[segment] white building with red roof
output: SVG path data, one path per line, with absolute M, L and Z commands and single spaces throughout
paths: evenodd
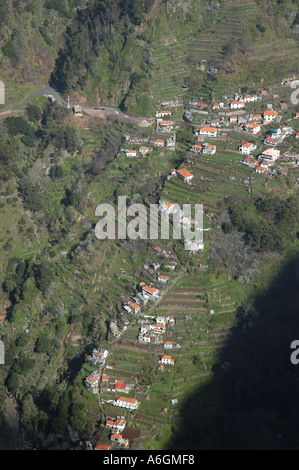
M 191 182 L 192 178 L 193 180 L 193 176 L 188 170 L 184 169 L 178 169 L 180 170 L 176 170 L 176 175 L 185 182 Z
M 106 427 L 112 430 L 113 432 L 120 433 L 123 431 L 126 425 L 126 421 L 124 416 L 113 418 L 115 417 L 107 417 L 106 423 Z
M 252 151 L 256 149 L 256 145 L 252 143 L 244 141 L 242 141 L 239 147 L 239 151 L 243 154 L 250 154 Z
M 217 137 L 218 129 L 214 127 L 204 127 L 206 126 L 202 127 L 197 131 L 196 135 L 202 136 L 213 137 Z
M 136 410 L 139 406 L 140 404 L 141 403 L 137 401 L 137 399 L 126 397 L 121 397 L 123 396 L 119 397 L 113 402 L 114 406 L 115 406 L 128 409 L 131 410 Z
M 159 274 L 157 278 L 158 281 L 163 283 L 167 283 L 169 280 L 169 276 Z
M 160 363 L 164 365 L 174 365 L 174 359 L 172 359 L 172 357 L 168 355 L 165 355 L 161 357 Z

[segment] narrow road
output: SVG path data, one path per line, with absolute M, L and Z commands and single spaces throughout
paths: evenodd
M 38 96 L 44 95 L 45 96 L 52 96 L 61 104 L 65 106 L 69 106 L 68 105 L 61 97 L 59 93 L 55 91 L 52 87 L 46 87 L 32 93 L 21 103 L 17 105 L 11 107 L 4 110 L 0 111 L 0 115 L 14 110 L 22 107 L 26 105 L 34 98 Z
M 107 119 L 107 117 L 113 118 L 116 120 L 121 119 L 125 120 L 128 124 L 135 125 L 142 127 L 146 127 L 150 126 L 155 122 L 155 118 L 149 118 L 139 117 L 129 114 L 127 114 L 114 107 L 83 107 L 82 111 L 88 115 L 97 116 L 104 119 Z M 0 111 L 0 115 L 4 114 L 8 114 L 26 105 L 34 98 L 41 95 L 49 97 L 53 97 L 57 102 L 66 107 L 73 107 L 63 100 L 58 92 L 53 88 L 48 86 L 34 92 L 27 97 L 22 103 Z

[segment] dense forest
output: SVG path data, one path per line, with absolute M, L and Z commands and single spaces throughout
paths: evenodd
M 109 67 L 113 70 L 118 59 L 118 56 L 125 44 L 128 36 L 132 32 L 135 25 L 139 25 L 142 21 L 145 14 L 153 4 L 153 0 L 147 0 L 142 2 L 135 0 L 125 1 L 119 0 L 112 3 L 107 0 L 89 2 L 87 8 L 83 10 L 79 10 L 75 19 L 65 33 L 66 43 L 64 50 L 60 50 L 59 56 L 56 62 L 54 71 L 50 79 L 50 84 L 55 88 L 63 92 L 72 90 L 79 86 L 82 88 L 85 82 L 93 71 L 97 60 L 100 56 L 108 53 L 109 57 Z M 120 50 L 116 50 L 119 43 Z

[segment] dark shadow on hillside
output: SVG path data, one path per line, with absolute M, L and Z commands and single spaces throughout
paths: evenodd
M 299 281 L 299 258 L 286 263 L 266 292 L 256 294 L 251 305 L 237 311 L 238 325 L 221 353 L 210 384 L 201 388 L 180 407 L 178 421 L 175 427 L 174 437 L 167 447 L 168 450 L 198 450 L 227 449 L 231 450 L 250 449 L 299 449 L 299 366 L 291 363 L 290 356 L 293 351 L 290 347 L 292 340 L 299 340 L 299 311 L 298 307 Z

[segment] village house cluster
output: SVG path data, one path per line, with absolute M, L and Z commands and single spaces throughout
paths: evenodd
M 239 143 L 238 151 L 245 156 L 242 161 L 243 164 L 250 167 L 257 173 L 265 175 L 273 175 L 277 174 L 277 170 L 272 168 L 277 161 L 281 157 L 299 162 L 299 155 L 293 152 L 288 151 L 281 155 L 281 151 L 276 148 L 286 138 L 294 134 L 294 129 L 290 126 L 282 123 L 282 112 L 287 110 L 289 106 L 285 102 L 281 101 L 277 107 L 278 110 L 274 109 L 273 104 L 268 102 L 264 105 L 264 109 L 257 113 L 246 111 L 247 105 L 259 102 L 262 108 L 265 99 L 269 100 L 272 98 L 280 98 L 275 94 L 271 95 L 267 90 L 263 89 L 255 94 L 235 94 L 232 100 L 224 101 L 217 103 L 213 103 L 210 107 L 212 111 L 218 112 L 220 117 L 209 117 L 205 118 L 205 125 L 200 126 L 194 130 L 194 143 L 188 150 L 196 155 L 213 155 L 218 151 L 215 142 L 205 142 L 205 139 L 216 139 L 220 136 L 226 134 L 225 127 L 233 126 L 233 130 L 240 132 L 244 132 L 245 137 Z M 188 102 L 192 109 L 187 112 L 187 120 L 192 121 L 192 110 L 204 114 L 209 114 L 209 106 L 204 103 L 193 100 Z M 283 79 L 281 84 L 285 86 L 292 86 L 296 82 L 299 86 L 299 81 L 294 78 Z M 257 137 L 263 133 L 266 135 L 260 144 L 256 140 L 250 140 L 250 136 Z M 260 149 L 259 154 L 257 149 L 259 144 L 269 147 L 265 149 Z M 291 118 L 298 119 L 299 114 L 296 110 Z M 299 132 L 296 132 L 295 139 L 299 138 Z M 171 176 L 176 175 L 175 170 L 172 170 Z M 234 110 L 236 114 L 229 113 Z M 269 129 L 271 123 L 273 127 Z M 192 178 L 190 176 L 189 185 Z
M 94 394 L 97 394 L 101 377 L 101 370 L 105 366 L 108 355 L 108 351 L 104 349 L 98 350 L 93 348 L 92 354 L 86 359 L 90 362 L 97 367 L 85 380 L 85 386 L 87 390 Z
M 157 316 L 154 320 L 150 320 L 146 319 L 140 321 L 141 327 L 140 325 L 140 330 L 138 340 L 140 343 L 155 344 L 159 344 L 159 345 L 163 344 L 167 325 L 171 327 L 175 326 L 175 318 L 172 316 Z
M 196 156 L 207 155 L 218 155 L 221 142 L 230 140 L 222 137 L 228 129 L 240 133 L 240 141 L 232 151 L 240 154 L 243 158 L 238 162 L 251 168 L 258 174 L 268 175 L 276 173 L 271 169 L 282 156 L 279 146 L 287 138 L 294 135 L 294 129 L 287 122 L 283 122 L 283 113 L 288 109 L 288 105 L 282 101 L 274 106 L 266 101 L 274 97 L 265 88 L 254 94 L 238 93 L 228 99 L 224 99 L 209 106 L 196 100 L 189 101 L 190 110 L 185 111 L 184 117 L 191 122 L 193 112 L 201 113 L 204 118 L 200 124 L 192 127 L 194 142 L 189 148 L 189 152 Z M 137 286 L 137 292 L 129 298 L 122 298 L 122 308 L 127 314 L 132 315 L 139 328 L 137 339 L 141 346 L 155 347 L 159 352 L 157 367 L 158 371 L 170 370 L 175 364 L 175 360 L 170 354 L 181 347 L 179 343 L 171 340 L 176 317 L 169 315 L 146 316 L 146 307 L 149 302 L 158 303 L 171 280 L 171 274 L 164 271 L 164 266 L 170 271 L 175 271 L 177 263 L 172 253 L 157 246 L 153 248 L 156 259 L 143 264 L 144 274 L 146 281 L 141 280 Z M 140 408 L 140 401 L 136 398 L 139 392 L 137 381 L 113 376 L 105 369 L 108 351 L 94 349 L 88 361 L 97 367 L 85 380 L 85 386 L 91 393 L 108 392 L 113 393 L 113 399 L 107 402 L 118 408 L 131 412 Z M 147 156 L 155 148 L 176 150 L 176 127 L 171 108 L 181 106 L 182 102 L 164 101 L 155 116 L 155 135 L 151 138 L 125 136 L 126 147 L 120 150 L 120 154 L 129 157 Z M 129 441 L 125 436 L 126 418 L 123 416 L 107 417 L 105 426 L 110 432 L 110 445 L 98 443 L 95 450 L 105 450 L 115 446 L 122 448 L 129 447 Z M 181 227 L 194 228 L 194 220 L 185 217 L 179 205 L 171 201 L 159 200 L 158 211 L 167 218 L 176 215 Z M 166 178 L 175 178 L 188 185 L 192 185 L 194 175 L 185 168 L 172 168 Z M 113 320 L 110 325 L 112 333 L 116 339 L 121 333 Z M 287 87 L 295 83 L 293 78 L 282 80 L 281 85 Z M 192 247 L 194 253 L 203 248 L 203 244 Z M 295 111 L 291 119 L 299 119 L 299 112 Z M 125 314 L 121 313 L 124 323 L 130 323 L 125 318 Z M 255 103 L 259 104 L 258 112 L 254 111 Z M 299 132 L 296 132 L 295 139 L 299 138 Z M 218 115 L 210 116 L 209 111 Z M 214 315 L 214 309 L 209 312 Z M 163 352 L 159 351 L 163 346 Z
M 226 128 L 233 126 L 233 130 L 244 133 L 244 138 L 240 140 L 237 150 L 245 156 L 241 163 L 252 168 L 257 173 L 265 175 L 274 175 L 278 172 L 271 167 L 282 157 L 299 162 L 299 157 L 296 153 L 288 151 L 282 155 L 276 148 L 287 137 L 295 131 L 289 126 L 282 124 L 282 113 L 288 109 L 289 105 L 282 100 L 277 105 L 275 110 L 273 103 L 269 102 L 272 98 L 277 101 L 278 95 L 269 93 L 267 89 L 261 89 L 255 93 L 236 93 L 231 97 L 225 97 L 221 100 L 210 105 L 198 100 L 190 100 L 188 104 L 189 109 L 185 109 L 183 118 L 188 122 L 192 122 L 192 117 L 195 112 L 204 116 L 203 125 L 193 128 L 194 143 L 188 150 L 196 156 L 217 154 L 217 146 L 215 140 L 224 135 Z M 126 148 L 120 150 L 120 154 L 130 157 L 147 156 L 155 148 L 170 150 L 176 150 L 176 135 L 175 131 L 178 127 L 174 121 L 172 108 L 183 105 L 181 101 L 169 100 L 160 103 L 161 107 L 155 112 L 156 135 L 153 139 L 125 136 L 126 142 L 132 144 L 140 144 L 138 149 Z M 194 175 L 186 168 L 172 169 L 166 177 L 168 179 L 176 177 L 186 184 L 191 185 Z M 270 148 L 262 150 L 256 156 L 258 144 L 253 138 L 261 136 L 263 132 L 266 134 L 261 144 Z M 294 77 L 282 79 L 281 85 L 285 87 L 291 87 L 299 81 Z M 293 119 L 299 119 L 299 113 L 294 111 Z M 258 112 L 253 112 L 257 105 L 262 109 Z M 273 129 L 268 129 L 269 124 L 273 125 Z M 299 131 L 294 137 L 299 139 Z M 200 247 L 194 250 L 196 252 L 204 247 Z

